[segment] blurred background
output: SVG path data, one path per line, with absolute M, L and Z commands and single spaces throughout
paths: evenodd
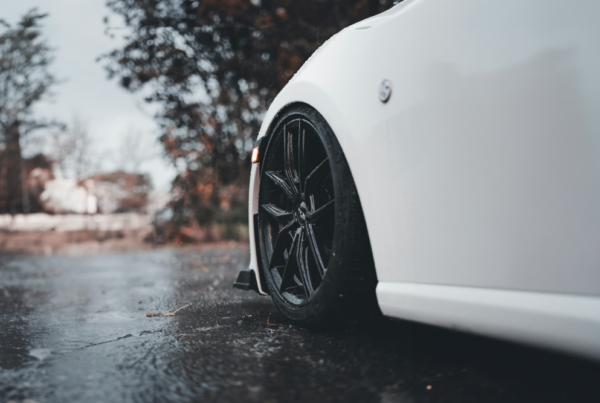
M 319 46 L 344 27 L 389 9 L 395 0 L 197 0 L 0 0 L 0 251 L 20 251 L 49 254 L 146 247 L 166 243 L 189 243 L 247 239 L 247 202 L 251 152 L 264 115 L 271 101 Z

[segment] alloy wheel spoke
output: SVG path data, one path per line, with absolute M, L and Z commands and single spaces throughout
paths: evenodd
M 298 225 L 296 221 L 291 221 L 290 223 L 280 230 L 277 236 L 277 239 L 273 248 L 273 252 L 269 264 L 269 268 L 276 267 L 278 262 L 280 262 L 283 257 L 286 244 L 288 241 L 288 235 L 292 230 L 296 229 L 297 225 Z
M 261 206 L 271 217 L 275 219 L 279 222 L 283 224 L 287 224 L 291 220 L 293 219 L 293 213 L 289 211 L 280 208 L 275 205 L 271 204 L 265 204 Z
M 312 221 L 316 221 L 320 218 L 326 213 L 331 211 L 333 208 L 335 203 L 335 199 L 332 199 L 319 208 L 313 211 L 307 213 L 308 218 Z
M 297 176 L 293 147 L 293 136 L 291 132 L 287 132 L 287 125 L 284 129 L 284 164 L 285 172 L 291 188 L 293 195 L 294 202 L 299 192 L 296 186 Z
M 293 279 L 296 272 L 298 272 L 298 262 L 296 258 L 302 234 L 302 228 L 297 228 L 294 236 L 286 264 L 284 270 L 281 283 L 279 287 L 280 292 L 282 292 L 287 288 L 295 284 Z
M 318 246 L 317 240 L 313 230 L 312 224 L 306 224 L 306 235 L 308 242 L 309 248 L 313 256 L 320 274 L 323 279 L 326 269 L 323 263 L 320 252 Z
M 296 252 L 297 266 L 300 277 L 304 290 L 306 297 L 310 300 L 314 292 L 313 286 L 311 280 L 308 266 L 308 262 L 306 258 L 305 252 L 306 248 L 304 239 L 306 238 L 302 232 L 300 235 L 300 240 L 298 248 Z
M 317 179 L 321 176 L 327 173 L 329 166 L 328 162 L 329 162 L 328 158 L 327 158 L 319 164 L 305 179 L 305 193 L 309 193 Z
M 274 183 L 291 201 L 295 200 L 295 194 L 292 187 L 288 183 L 288 182 L 280 173 L 273 171 L 266 171 L 265 173 Z
M 298 139 L 298 173 L 299 185 L 300 189 L 299 190 L 302 194 L 304 190 L 302 184 L 306 174 L 305 171 L 305 134 L 306 136 L 305 130 L 302 129 L 302 121 L 300 118 L 299 122 Z

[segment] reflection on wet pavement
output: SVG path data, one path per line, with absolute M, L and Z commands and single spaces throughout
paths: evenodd
M 72 402 L 77 401 L 335 401 L 388 402 L 489 401 L 600 402 L 600 394 L 594 387 L 600 375 L 599 365 L 509 344 L 400 321 L 380 319 L 361 328 L 343 331 L 311 331 L 292 326 L 276 310 L 269 299 L 230 287 L 238 271 L 246 266 L 249 256 L 247 247 L 234 244 L 190 249 L 172 249 L 89 257 L 44 257 L 0 255 L 0 401 Z M 145 317 L 148 312 L 170 312 L 188 303 L 192 305 L 170 317 Z

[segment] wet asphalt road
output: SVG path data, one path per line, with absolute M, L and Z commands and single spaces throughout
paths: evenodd
M 361 328 L 341 331 L 310 331 L 293 326 L 278 313 L 269 298 L 231 288 L 237 272 L 248 264 L 248 248 L 231 245 L 184 249 L 164 249 L 147 252 L 87 257 L 46 257 L 0 255 L 0 401 L 71 402 L 119 402 L 274 401 L 423 402 L 600 402 L 600 365 L 552 353 L 412 323 L 382 319 Z M 146 318 L 145 313 L 170 311 L 190 303 L 175 316 Z

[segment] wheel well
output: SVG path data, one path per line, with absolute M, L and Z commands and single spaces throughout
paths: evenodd
M 264 135 L 256 142 L 259 149 L 259 162 L 257 175 L 256 199 L 258 199 L 263 166 L 263 160 L 267 154 L 276 127 L 282 115 L 286 114 L 289 110 L 303 107 L 311 109 L 319 114 L 327 123 L 327 119 L 321 114 L 319 110 L 307 103 L 303 102 L 292 102 L 281 108 L 273 117 L 270 121 Z M 255 250 L 257 261 L 257 269 L 259 270 L 260 282 L 264 292 L 269 292 L 266 282 L 266 277 L 264 271 L 261 251 L 259 230 L 258 225 L 258 215 L 256 212 L 253 216 L 255 246 Z M 367 226 L 365 224 L 364 228 L 363 239 L 368 248 L 366 252 L 369 256 L 368 260 L 374 265 L 374 258 Z M 357 196 L 363 220 L 365 219 L 360 198 L 360 194 L 357 191 Z M 337 133 L 332 130 L 333 135 L 341 146 Z M 370 268 L 374 274 L 375 282 L 377 276 L 375 267 Z M 342 147 L 342 152 L 345 160 L 345 154 Z

